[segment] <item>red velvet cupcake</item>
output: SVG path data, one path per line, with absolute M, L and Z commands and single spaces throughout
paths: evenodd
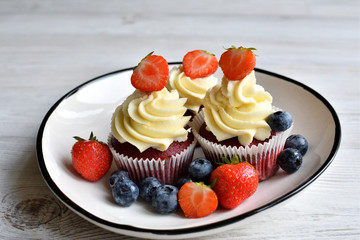
M 108 144 L 119 169 L 123 169 L 128 171 L 131 179 L 138 183 L 144 178 L 149 177 L 155 177 L 160 180 L 163 184 L 175 184 L 178 178 L 184 175 L 188 166 L 192 160 L 194 149 L 196 144 L 196 140 L 190 129 L 186 127 L 191 116 L 184 116 L 187 109 L 185 106 L 186 98 L 180 98 L 177 91 L 168 91 L 165 87 L 168 77 L 168 65 L 165 59 L 160 56 L 150 54 L 144 58 L 134 70 L 131 80 L 132 84 L 136 89 L 121 105 L 117 107 L 112 117 L 111 126 L 111 133 L 108 139 Z
M 261 86 L 257 84 L 254 69 L 256 60 L 253 52 L 254 48 L 231 47 L 221 55 L 219 64 L 224 74 L 221 84 L 214 87 L 208 91 L 204 99 L 204 108 L 202 112 L 195 117 L 191 124 L 194 134 L 202 148 L 207 158 L 213 162 L 222 162 L 222 157 L 226 157 L 231 158 L 235 153 L 243 161 L 247 161 L 255 167 L 259 176 L 259 180 L 264 180 L 274 175 L 279 168 L 276 160 L 278 155 L 283 149 L 286 139 L 289 136 L 292 126 L 285 131 L 281 132 L 273 132 L 266 121 L 267 117 L 275 111 L 272 105 L 272 96 Z
M 192 160 L 195 144 L 195 139 L 193 133 L 189 132 L 187 141 L 181 142 L 173 141 L 164 152 L 153 148 L 149 148 L 143 152 L 141 152 L 133 145 L 127 142 L 121 143 L 111 134 L 109 137 L 108 144 L 111 150 L 118 168 L 127 170 L 130 176 L 134 182 L 138 183 L 143 179 L 150 176 L 159 179 L 164 184 L 175 184 L 177 179 L 186 175 L 188 166 Z

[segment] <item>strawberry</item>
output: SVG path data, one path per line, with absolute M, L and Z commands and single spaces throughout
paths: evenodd
M 238 158 L 235 154 L 230 163 L 228 159 L 224 158 L 223 159 L 227 164 L 219 166 L 215 169 L 211 175 L 210 180 L 212 181 L 216 180 L 215 184 L 213 188 L 217 195 L 219 200 L 219 204 L 225 208 L 231 209 L 236 207 L 246 199 L 250 197 L 256 190 L 258 186 L 258 175 L 254 167 L 250 164 L 246 162 L 239 162 Z
M 241 80 L 250 73 L 254 69 L 256 62 L 255 54 L 251 51 L 257 49 L 253 48 L 247 48 L 241 47 L 237 48 L 234 46 L 231 47 L 220 56 L 219 64 L 225 76 L 230 80 Z
M 206 216 L 210 214 L 215 211 L 218 205 L 218 199 L 214 191 L 208 186 L 202 183 L 188 182 L 183 185 L 180 189 L 178 195 L 178 202 L 186 217 L 191 218 L 198 218 Z
M 108 146 L 104 143 L 98 141 L 91 131 L 91 133 L 89 140 L 85 140 L 79 137 L 74 137 L 77 141 L 73 146 L 71 151 L 72 161 L 73 166 L 78 173 L 85 179 L 92 182 L 97 181 L 103 177 L 108 171 L 111 165 L 112 161 L 112 155 L 110 150 Z
M 142 59 L 138 65 L 134 68 L 133 73 L 131 77 L 131 84 L 137 89 L 141 91 L 147 92 L 152 91 L 158 91 L 164 88 L 167 82 L 169 73 L 169 69 L 167 61 L 161 56 L 156 55 L 152 55 L 152 52 Z
M 196 50 L 189 52 L 184 56 L 183 61 L 183 67 L 185 75 L 191 78 L 192 79 L 201 78 L 209 76 L 214 73 L 215 73 L 218 67 L 218 62 L 215 56 L 212 54 L 206 51 L 202 50 Z

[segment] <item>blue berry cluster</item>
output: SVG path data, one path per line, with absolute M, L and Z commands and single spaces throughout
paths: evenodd
M 286 172 L 290 174 L 291 173 L 295 172 L 301 167 L 302 163 L 302 155 L 297 150 L 292 148 L 287 148 L 289 149 L 285 149 L 278 155 L 277 160 L 278 163 L 281 168 Z
M 109 178 L 109 185 L 111 189 L 113 197 L 115 202 L 121 206 L 127 207 L 134 203 L 137 199 L 139 195 L 139 189 L 137 185 L 131 180 L 130 181 L 129 175 L 127 171 L 120 170 L 116 170 L 118 171 L 113 172 Z
M 306 139 L 302 135 L 298 134 L 295 134 L 288 137 L 285 143 L 284 149 L 278 156 L 277 161 L 280 167 L 286 172 L 290 174 L 291 173 L 295 172 L 301 167 L 302 163 L 303 156 L 305 155 L 308 149 L 308 143 Z
M 139 185 L 140 193 L 141 198 L 146 201 L 151 203 L 155 211 L 161 214 L 166 214 L 174 212 L 178 209 L 178 197 L 177 195 L 179 190 L 175 186 L 169 185 L 164 185 L 157 179 L 153 177 L 147 177 L 141 181 Z
M 112 191 L 113 198 L 115 202 L 121 206 L 125 207 L 129 206 L 135 202 L 139 197 L 146 201 L 151 203 L 155 211 L 161 214 L 165 214 L 175 212 L 178 208 L 178 199 L 177 195 L 179 191 L 177 187 L 169 185 L 164 185 L 157 179 L 153 177 L 148 177 L 142 180 L 138 187 L 129 177 L 129 172 L 122 170 L 117 170 L 110 175 L 109 180 L 109 185 Z
M 148 177 L 142 180 L 138 187 L 129 177 L 129 172 L 122 170 L 118 170 L 112 173 L 109 178 L 109 185 L 112 191 L 112 194 L 115 202 L 122 206 L 129 206 L 136 201 L 139 196 L 145 201 L 151 203 L 155 211 L 161 214 L 166 214 L 175 212 L 179 208 L 178 199 L 178 193 L 180 188 L 186 183 L 191 181 L 209 183 L 211 174 L 213 170 L 213 166 L 209 160 L 202 158 L 197 158 L 189 165 L 188 170 L 189 177 L 183 177 L 178 179 L 176 186 L 168 185 L 164 185 L 156 178 L 152 177 Z
M 302 164 L 302 157 L 306 154 L 308 147 L 308 143 L 306 139 L 302 135 L 294 134 L 287 138 L 283 151 L 278 155 L 277 160 L 279 165 L 285 172 L 290 173 L 296 172 Z M 266 120 L 272 131 L 277 132 L 281 132 L 286 130 L 292 126 L 293 120 L 291 114 L 285 111 L 278 111 L 269 115 Z

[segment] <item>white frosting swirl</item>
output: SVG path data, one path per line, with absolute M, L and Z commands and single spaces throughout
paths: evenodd
M 217 84 L 218 80 L 212 75 L 208 76 L 208 77 L 192 79 L 186 76 L 183 71 L 182 66 L 172 68 L 169 74 L 169 78 L 168 82 L 166 86 L 168 90 L 176 89 L 179 93 L 180 97 L 188 98 L 185 105 L 188 109 L 195 113 L 197 113 L 200 107 L 203 103 L 203 100 L 206 94 L 207 90 L 211 88 Z
M 211 131 L 216 137 L 219 142 L 233 137 L 238 137 L 239 142 L 245 146 L 249 145 L 253 139 L 264 140 L 270 136 L 271 130 L 265 119 L 269 115 L 274 112 L 271 105 L 272 101 L 272 96 L 261 86 L 256 84 L 256 80 L 254 70 L 250 74 L 240 81 L 233 81 L 229 80 L 224 76 L 222 80 L 222 84 L 214 87 L 206 94 L 204 102 L 204 113 L 205 121 L 207 125 L 207 129 Z
M 183 107 L 187 99 L 181 98 L 175 90 L 170 92 L 165 88 L 159 91 L 147 93 L 137 90 L 124 101 L 115 111 L 113 115 L 111 125 L 113 134 L 118 141 L 122 142 L 128 142 L 135 146 L 142 152 L 151 147 L 164 152 L 172 142 L 177 141 L 181 142 L 187 139 L 188 132 L 184 127 L 188 122 L 191 117 L 185 117 L 186 107 Z

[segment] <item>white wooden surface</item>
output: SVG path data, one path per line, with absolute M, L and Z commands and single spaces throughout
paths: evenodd
M 210 0 L 192 1 L 99 1 L 80 1 L 0 0 L 0 202 L 0 239 L 134 239 L 126 236 L 117 235 L 97 227 L 79 217 L 58 201 L 46 185 L 38 169 L 35 153 L 35 140 L 40 122 L 53 103 L 71 89 L 89 79 L 108 72 L 135 65 L 144 56 L 152 50 L 164 56 L 169 61 L 180 61 L 187 51 L 195 49 L 205 49 L 219 56 L 223 51 L 223 46 L 238 45 L 252 46 L 258 49 L 258 67 L 296 79 L 311 87 L 327 98 L 337 111 L 342 125 L 342 144 L 334 161 L 321 177 L 293 201 L 263 217 L 256 225 L 246 226 L 240 225 L 231 231 L 200 239 L 360 239 L 360 153 L 359 149 L 360 91 L 360 1 L 337 1 L 313 0 L 301 1 L 216 1 Z

